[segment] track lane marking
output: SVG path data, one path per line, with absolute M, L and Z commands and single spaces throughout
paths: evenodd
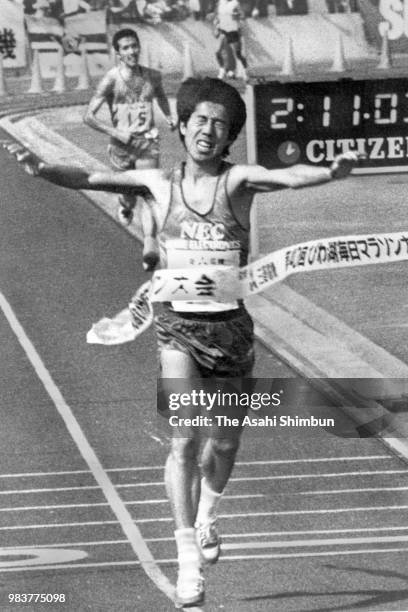
M 352 545 L 363 544 L 373 544 L 399 542 L 408 542 L 408 535 L 403 535 L 399 536 L 360 537 L 348 538 L 322 538 L 307 540 L 267 541 L 260 542 L 258 541 L 251 542 L 225 543 L 223 546 L 223 550 L 255 549 L 268 548 L 312 547 L 315 546 L 336 546 L 354 544 Z
M 174 600 L 175 594 L 175 588 L 161 571 L 147 546 L 139 529 L 133 520 L 129 512 L 84 434 L 71 409 L 66 402 L 25 331 L 19 322 L 13 310 L 4 295 L 0 292 L 0 306 L 11 328 L 15 334 L 26 355 L 64 422 L 81 455 L 103 492 L 122 529 L 128 538 L 134 552 L 137 556 L 145 572 L 153 582 L 169 599 Z
M 104 507 L 110 504 L 107 502 L 91 502 L 87 503 L 62 504 L 56 505 L 48 505 L 30 506 L 18 507 L 0 508 L 0 512 L 19 512 L 37 510 L 65 509 L 72 508 L 97 507 Z M 125 506 L 134 505 L 168 504 L 169 500 L 165 498 L 161 499 L 137 500 L 124 501 Z M 227 495 L 223 496 L 223 500 L 242 499 L 264 498 L 267 496 L 263 494 L 244 494 L 240 495 Z
M 294 558 L 298 559 L 303 558 L 333 556 L 341 557 L 350 555 L 398 553 L 407 553 L 408 547 L 395 547 L 391 548 L 379 548 L 331 551 L 303 552 L 297 551 L 293 553 L 279 553 L 252 555 L 229 555 L 221 556 L 218 563 L 222 562 L 268 560 L 274 559 L 276 560 Z M 140 566 L 140 561 L 133 561 L 100 562 L 88 563 L 64 564 L 18 568 L 1 568 L 0 573 L 7 572 L 51 570 L 55 572 L 59 569 L 67 569 L 80 570 L 83 568 Z M 176 558 L 157 559 L 158 565 L 173 565 L 177 562 Z M 199 610 L 198 608 L 189 608 L 191 612 Z
M 269 460 L 240 462 L 236 462 L 234 466 L 254 466 L 263 465 L 286 464 L 321 462 L 338 461 L 381 460 L 391 460 L 396 458 L 390 455 L 373 455 L 371 456 L 355 456 L 353 457 L 347 456 L 297 459 L 289 460 Z M 65 471 L 16 473 L 0 474 L 0 478 L 27 478 L 66 475 L 87 474 L 91 474 L 91 470 L 63 470 Z M 156 466 L 147 466 L 116 468 L 105 468 L 106 473 L 115 472 L 140 471 L 146 471 L 163 470 L 163 464 Z
M 261 465 L 284 464 L 309 463 L 320 462 L 351 461 L 376 460 L 395 459 L 395 457 L 388 455 L 378 455 L 366 456 L 350 456 L 328 457 L 311 458 L 297 459 L 275 460 L 250 461 L 248 462 L 238 462 L 234 465 L 248 466 L 253 465 Z
M 408 469 L 403 469 L 401 470 L 374 470 L 370 471 L 336 472 L 322 473 L 314 474 L 282 475 L 251 477 L 232 477 L 229 482 L 233 481 L 235 482 L 246 481 L 269 480 L 278 480 L 301 479 L 331 478 L 341 477 L 358 476 L 386 475 L 397 474 L 408 474 Z
M 91 470 L 65 470 L 61 471 L 40 472 L 24 473 L 16 473 L 0 474 L 0 478 L 22 478 L 43 477 L 54 476 L 67 475 L 92 474 Z M 141 467 L 119 468 L 115 468 L 105 469 L 105 472 L 109 473 L 110 472 L 133 471 L 139 471 L 162 470 L 164 466 L 153 466 L 149 467 Z
M 291 493 L 285 493 L 285 495 L 320 495 L 333 494 L 354 493 L 371 492 L 394 491 L 408 491 L 408 485 L 403 487 L 375 487 L 343 489 L 331 490 L 327 490 L 309 491 L 303 491 Z
M 307 540 L 303 539 L 297 540 L 263 541 L 242 542 L 234 543 L 224 543 L 223 547 L 223 551 L 231 550 L 275 548 L 287 548 L 333 546 L 372 544 L 403 542 L 408 542 L 408 535 L 402 535 L 400 536 L 358 537 L 346 538 L 319 538 Z M 49 547 L 45 545 L 38 545 L 34 547 L 25 546 L 9 547 L 2 547 L 0 550 L 0 556 L 7 556 L 9 551 L 46 550 L 52 548 L 59 549 L 64 549 L 65 545 L 62 544 Z M 129 545 L 129 541 L 125 540 L 100 543 L 97 544 L 112 545 Z M 91 543 L 80 543 L 74 545 L 76 546 L 92 546 L 96 544 Z M 164 542 L 169 543 L 174 541 L 173 538 L 169 538 Z M 85 553 L 82 558 L 86 556 Z
M 325 478 L 331 478 L 355 476 L 392 475 L 404 475 L 408 474 L 408 469 L 403 470 L 380 470 L 349 472 L 338 472 L 311 474 L 298 474 L 266 476 L 242 477 L 234 477 L 230 478 L 229 482 L 243 482 L 273 480 L 308 479 Z M 85 486 L 63 487 L 37 488 L 31 489 L 16 489 L 4 491 L 0 491 L 0 495 L 9 495 L 28 494 L 50 492 L 55 492 L 99 489 L 102 487 L 95 485 L 83 485 Z M 164 486 L 164 481 L 159 482 L 127 483 L 124 484 L 112 485 L 115 489 L 126 488 L 151 487 L 156 486 Z
M 253 518 L 277 516 L 305 515 L 316 514 L 336 514 L 358 512 L 374 512 L 378 511 L 391 512 L 398 510 L 408 510 L 408 505 L 399 505 L 397 506 L 383 506 L 357 507 L 326 509 L 300 510 L 257 512 L 226 514 L 220 514 L 218 518 L 227 520 L 239 518 Z M 0 526 L 0 531 L 4 531 L 54 528 L 65 527 L 77 527 L 103 525 L 115 525 L 120 524 L 119 521 L 86 521 L 82 522 L 52 523 L 43 524 L 23 525 Z M 170 522 L 174 519 L 170 517 L 148 518 L 143 518 L 137 519 L 137 524 L 144 524 Z
M 357 533 L 399 531 L 408 531 L 408 525 L 406 526 L 400 526 L 361 528 L 317 530 L 276 531 L 264 532 L 238 533 L 223 533 L 223 539 L 249 538 L 254 537 L 267 537 L 276 536 L 322 534 Z M 50 548 L 56 547 L 91 546 L 116 545 L 129 544 L 128 540 L 120 539 L 122 540 L 101 540 L 74 542 L 23 545 L 10 547 L 14 549 L 19 549 L 43 547 Z M 165 542 L 174 542 L 174 537 L 158 537 L 156 538 L 145 538 L 146 542 L 156 543 Z M 3 546 L 3 550 L 9 548 Z

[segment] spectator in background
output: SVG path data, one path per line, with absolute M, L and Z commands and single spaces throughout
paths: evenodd
M 72 16 L 81 13 L 86 12 L 90 12 L 91 8 L 90 4 L 84 0 L 59 0 L 59 3 L 63 10 L 63 16 L 66 17 Z
M 135 0 L 107 0 L 105 22 L 106 20 L 107 33 L 108 31 L 112 37 L 114 29 L 118 29 L 123 22 L 134 23 L 143 21 L 138 10 L 137 5 Z
M 143 17 L 145 21 L 153 25 L 157 25 L 163 21 L 168 21 L 172 20 L 174 11 L 164 0 L 147 0 L 143 9 Z
M 201 7 L 200 0 L 189 0 L 189 7 L 192 14 L 195 20 L 197 21 L 201 19 Z
M 189 0 L 189 4 L 190 10 L 193 15 L 195 20 L 205 20 L 209 14 L 215 11 L 214 0 Z
M 90 4 L 84 0 L 50 0 L 49 3 L 50 6 L 49 11 L 49 16 L 55 18 L 64 28 L 65 24 L 65 18 L 73 16 L 82 13 L 88 12 L 92 10 Z
M 235 78 L 235 70 L 236 60 L 240 61 L 242 65 L 244 73 L 244 79 L 247 80 L 247 62 L 242 52 L 241 20 L 244 19 L 239 0 L 219 0 L 216 11 L 215 25 L 218 38 L 218 47 L 216 53 L 216 58 L 220 68 L 218 78 L 223 79 L 226 77 Z
M 35 2 L 34 0 L 23 0 L 24 13 L 27 15 L 33 15 L 35 12 L 34 6 Z
M 32 6 L 35 12 L 34 13 L 34 17 L 37 19 L 43 19 L 47 17 L 48 17 L 50 9 L 50 4 L 48 0 L 37 0 Z

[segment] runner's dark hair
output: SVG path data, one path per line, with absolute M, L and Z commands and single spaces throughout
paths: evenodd
M 139 37 L 136 32 L 132 29 L 128 28 L 124 28 L 122 29 L 117 31 L 113 36 L 112 41 L 112 45 L 116 52 L 117 51 L 119 50 L 119 41 L 123 38 L 127 37 L 131 37 L 135 39 L 139 44 L 140 46 L 140 41 Z
M 178 126 L 180 139 L 184 145 L 184 136 L 179 129 L 182 122 L 185 125 L 196 108 L 201 102 L 209 102 L 221 104 L 227 109 L 230 122 L 229 133 L 229 139 L 233 142 L 237 137 L 246 121 L 246 110 L 244 102 L 236 89 L 220 79 L 206 77 L 204 78 L 190 78 L 183 82 L 180 87 L 177 94 L 177 111 L 179 122 Z M 223 152 L 224 157 L 228 155 L 229 151 L 228 145 Z

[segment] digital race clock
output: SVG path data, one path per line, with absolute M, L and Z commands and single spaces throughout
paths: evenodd
M 253 86 L 250 96 L 255 117 L 253 128 L 257 140 L 252 144 L 253 152 L 251 160 L 270 168 L 287 167 L 295 163 L 328 164 L 340 153 L 352 149 L 364 154 L 366 158 L 356 172 L 408 171 L 408 78 L 391 78 L 385 79 L 344 80 L 317 82 L 276 82 L 260 83 Z

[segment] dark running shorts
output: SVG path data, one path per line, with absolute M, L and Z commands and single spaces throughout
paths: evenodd
M 131 144 L 127 145 L 112 143 L 108 146 L 108 153 L 110 161 L 113 167 L 119 171 L 134 169 L 137 160 L 153 160 L 158 163 L 159 157 L 159 138 L 149 139 L 142 137 L 138 138 L 134 138 Z
M 155 325 L 157 334 L 159 349 L 165 348 L 179 350 L 190 355 L 194 360 L 202 377 L 208 377 L 212 376 L 229 378 L 250 376 L 254 361 L 254 350 L 253 343 L 254 339 L 252 319 L 243 306 L 235 310 L 216 313 L 181 313 L 173 311 L 169 306 L 163 305 L 162 312 L 155 317 Z
M 225 36 L 226 38 L 227 43 L 232 44 L 240 41 L 240 32 L 238 31 L 229 31 L 219 30 L 221 34 Z

